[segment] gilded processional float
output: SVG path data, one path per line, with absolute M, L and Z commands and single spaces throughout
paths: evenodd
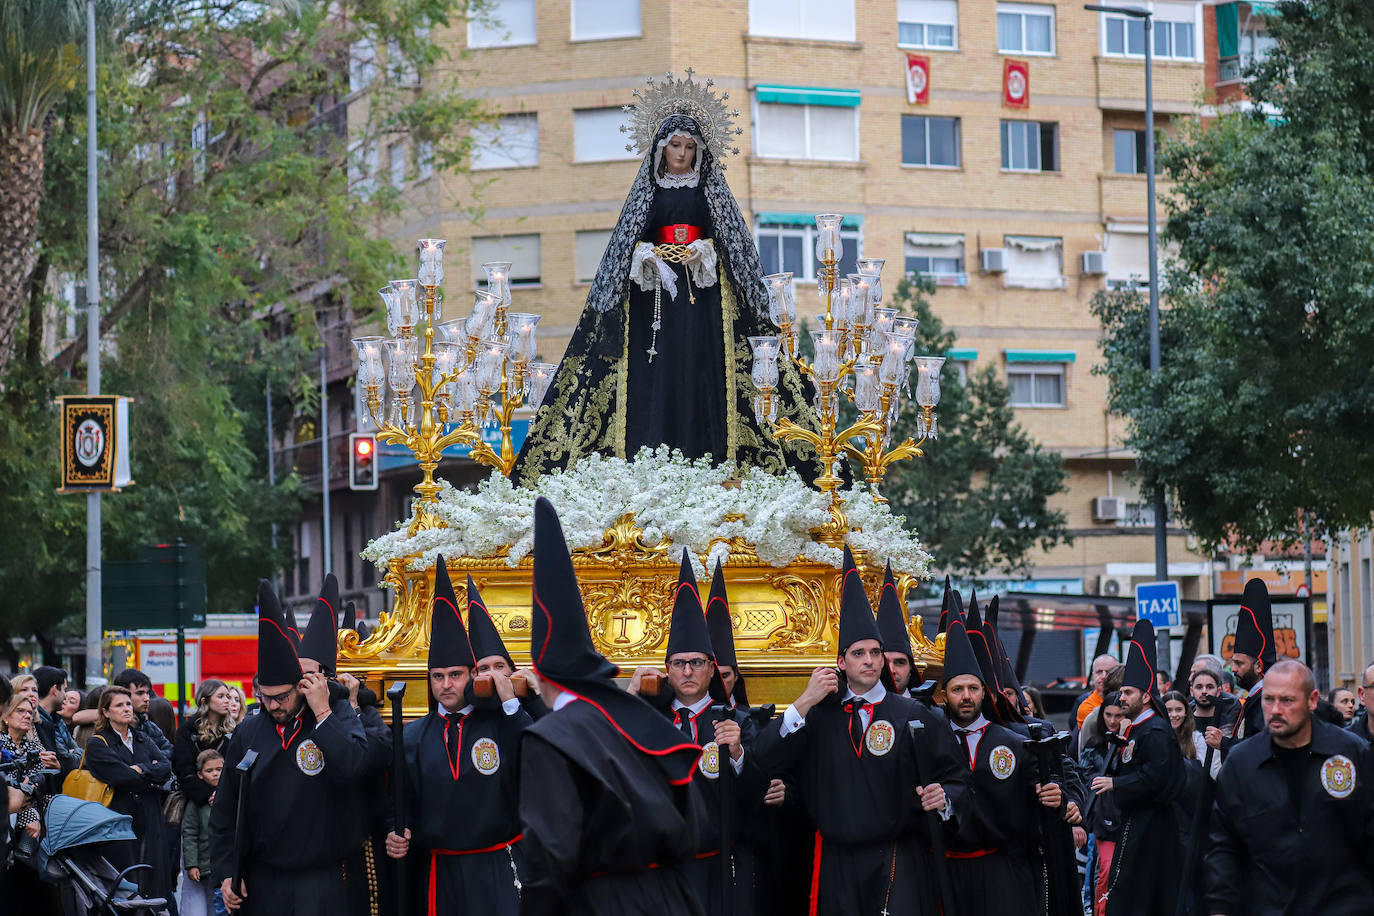
M 753 703 L 785 702 L 798 693 L 814 667 L 835 662 L 843 546 L 850 545 L 876 606 L 886 564 L 891 564 L 903 604 L 912 585 L 929 575 L 930 556 L 877 491 L 891 462 L 922 456 L 922 446 L 936 435 L 942 357 L 914 354 L 915 319 L 883 306 L 882 259 L 857 258 L 854 272 L 842 276 L 841 214 L 815 217 L 816 314 L 799 316 L 792 273 L 765 274 L 751 234 L 722 175 L 738 130 L 727 97 L 688 70 L 685 79 L 650 80 L 626 109 L 631 145 L 644 156 L 566 352 L 558 366 L 536 360 L 538 315 L 514 311 L 509 262 L 487 263 L 467 317 L 443 315 L 444 239 L 420 239 L 418 277 L 393 281 L 382 290 L 389 336 L 355 338 L 360 398 L 379 440 L 411 451 L 422 473 L 410 516 L 362 554 L 385 569 L 383 584 L 395 591 L 394 607 L 363 640 L 352 630 L 341 631 L 338 666 L 379 688 L 397 679 L 418 684 L 406 693 L 406 714 L 425 712 L 430 606 L 436 560 L 443 555 L 455 584 L 471 575 L 517 664 L 529 646 L 534 499 L 543 494 L 560 511 L 597 649 L 623 668 L 662 664 L 682 549 L 688 549 L 700 581 L 720 562 L 727 584 L 739 667 L 749 675 Z M 460 443 L 492 473 L 470 492 L 434 477 L 444 450 Z M 938 669 L 942 648 L 925 637 L 918 617 L 908 624 L 917 664 Z M 891 431 L 904 410 L 915 419 L 916 438 L 892 443 Z M 517 455 L 510 434 L 517 412 L 532 416 L 529 434 Z M 482 431 L 500 432 L 500 448 L 486 443 Z

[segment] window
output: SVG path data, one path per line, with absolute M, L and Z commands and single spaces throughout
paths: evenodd
M 933 49 L 952 49 L 957 47 L 957 33 L 958 9 L 957 0 L 898 0 L 898 42 L 900 46 Z
M 418 181 L 423 181 L 432 177 L 434 173 L 434 149 L 432 141 L 421 141 L 416 143 L 416 164 Z
M 579 283 L 590 283 L 594 278 L 613 231 L 609 230 L 593 230 L 577 231 L 575 241 L 575 260 L 576 278 Z
M 1002 120 L 1001 125 L 1001 166 L 1003 170 L 1018 171 L 1057 171 L 1057 124 L 1050 122 L 1038 122 Z
M 350 187 L 363 199 L 370 197 L 376 186 L 376 178 L 379 167 L 379 147 L 376 139 L 368 142 L 359 142 L 352 145 L 348 158 L 348 178 Z
M 625 123 L 627 116 L 620 108 L 574 110 L 574 162 L 614 161 L 638 158 L 637 153 L 625 150 L 627 135 L 620 132 L 620 126 Z
M 855 19 L 854 0 L 749 0 L 749 30 L 751 35 L 799 38 L 827 41 L 855 41 Z
M 1275 39 L 1264 32 L 1254 29 L 1245 29 L 1240 36 L 1240 49 L 1242 66 L 1246 66 L 1266 60 L 1277 43 Z
M 757 221 L 756 238 L 765 274 L 790 271 L 797 280 L 815 282 L 816 276 L 814 219 L 810 216 L 785 214 L 760 214 Z M 842 225 L 841 236 L 845 248 L 838 267 L 840 277 L 857 271 L 857 260 L 862 254 L 862 228 L 856 224 Z
M 1135 501 L 1126 501 L 1125 506 L 1125 512 L 1122 518 L 1117 521 L 1117 527 L 1144 528 L 1153 528 L 1155 520 L 1155 507 L 1151 501 L 1139 498 Z M 1173 512 L 1166 502 L 1165 509 L 1165 518 L 1166 524 L 1173 519 Z
M 1187 3 L 1154 3 L 1153 8 L 1153 56 L 1165 59 L 1196 60 L 1196 5 Z M 1145 25 L 1143 19 L 1122 15 L 1108 13 L 1102 15 L 1103 49 L 1107 55 L 1143 57 L 1145 50 Z
M 958 167 L 960 163 L 960 120 L 955 118 L 903 115 L 901 120 L 902 136 L 902 165 L 933 167 Z
M 298 582 L 295 590 L 297 594 L 307 591 L 311 581 L 310 568 L 311 544 L 311 523 L 303 521 L 298 525 L 297 551 Z
M 387 39 L 386 52 L 387 71 L 393 81 L 402 88 L 419 88 L 421 84 L 419 73 L 414 61 L 407 58 L 398 39 L 394 38 Z M 415 29 L 416 37 L 427 37 L 430 31 L 428 27 L 420 26 Z
M 377 74 L 377 55 L 375 42 L 368 37 L 351 42 L 349 52 L 349 92 L 356 92 L 366 88 L 373 82 Z
M 405 184 L 406 161 L 405 148 L 402 143 L 395 143 L 388 148 L 388 170 L 392 186 L 398 190 L 403 189 Z
M 1108 289 L 1144 289 L 1148 288 L 1149 266 L 1147 228 L 1145 224 L 1131 224 L 1111 223 L 1108 227 L 1105 237 L 1105 246 L 1107 266 L 1106 278 Z
M 939 234 L 910 232 L 905 234 L 904 267 L 907 274 L 920 274 L 930 277 L 939 285 L 966 286 L 964 236 L 956 234 Z
M 472 170 L 530 167 L 539 165 L 539 141 L 538 120 L 536 114 L 514 114 L 499 117 L 495 123 L 486 123 L 475 126 L 472 132 Z
M 536 0 L 490 0 L 481 14 L 468 22 L 468 46 L 472 48 L 492 48 L 536 44 L 535 14 Z
M 1045 364 L 1019 363 L 1008 366 L 1007 383 L 1011 393 L 1010 403 L 1014 407 L 1066 407 L 1064 368 L 1063 364 Z
M 571 40 L 590 40 L 635 37 L 641 36 L 641 0 L 573 0 L 571 16 Z
M 205 114 L 201 112 L 197 116 L 191 131 L 191 141 L 193 174 L 194 180 L 198 183 L 204 180 L 207 164 L 207 154 L 209 138 L 209 125 Z
M 976 349 L 959 348 L 947 350 L 945 354 L 946 359 L 945 368 L 951 368 L 960 385 L 966 385 L 970 374 L 973 372 L 978 353 Z
M 1113 146 L 1114 172 L 1118 174 L 1145 174 L 1146 132 L 1142 130 L 1113 129 Z
M 1062 240 L 1054 237 L 1004 236 L 1004 245 L 1007 255 L 1006 271 L 1004 277 L 1004 286 L 1034 289 L 1062 289 L 1067 287 L 1067 279 L 1063 276 L 1062 259 Z
M 756 88 L 755 127 L 755 150 L 760 157 L 807 159 L 838 161 L 856 161 L 859 157 L 858 134 L 858 118 L 859 92 L 850 90 L 810 89 L 786 87 L 760 86 Z
M 486 280 L 481 265 L 488 262 L 501 261 L 511 262 L 510 280 L 512 287 L 538 285 L 541 281 L 540 266 L 540 236 L 536 234 L 478 237 L 472 238 L 472 278 L 479 288 L 485 286 Z
M 1002 53 L 1037 54 L 1052 55 L 1054 51 L 1055 7 L 1045 5 L 1016 3 L 998 3 L 997 10 L 998 49 Z

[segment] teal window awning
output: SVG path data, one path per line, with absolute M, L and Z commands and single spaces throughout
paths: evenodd
M 1072 351 L 1027 349 L 1008 349 L 1003 352 L 1007 363 L 1073 363 L 1076 359 L 1076 353 Z
M 975 349 L 950 349 L 946 351 L 945 356 L 948 360 L 955 361 L 976 361 L 979 352 Z
M 1217 29 L 1218 55 L 1221 59 L 1239 56 L 1239 13 L 1237 1 L 1217 4 L 1215 10 Z
M 858 107 L 861 103 L 861 93 L 857 90 L 816 87 L 803 87 L 776 85 L 759 85 L 754 88 L 760 103 L 833 106 L 838 107 Z
M 805 213 L 761 212 L 756 215 L 758 223 L 764 225 L 805 226 L 815 226 L 815 215 Z M 864 217 L 860 215 L 848 215 L 843 218 L 842 228 L 858 228 L 863 225 Z

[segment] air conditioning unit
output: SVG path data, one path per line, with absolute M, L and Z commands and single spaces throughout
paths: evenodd
M 1105 496 L 1094 498 L 1093 503 L 1093 517 L 1095 521 L 1119 521 L 1125 518 L 1126 512 L 1126 502 L 1124 498 L 1120 497 Z
M 1003 248 L 989 248 L 980 250 L 980 266 L 982 271 L 986 273 L 1004 273 L 1007 269 L 1007 251 Z
M 1131 597 L 1131 585 L 1129 577 L 1108 576 L 1104 575 L 1099 577 L 1099 584 L 1098 593 L 1103 596 L 1110 597 Z
M 1107 273 L 1106 253 L 1102 251 L 1091 250 L 1082 252 L 1081 257 L 1081 274 L 1086 275 L 1103 275 Z

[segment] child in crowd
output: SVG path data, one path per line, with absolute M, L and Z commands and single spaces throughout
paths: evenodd
M 188 798 L 182 823 L 183 880 L 180 907 L 181 916 L 208 916 L 224 910 L 219 900 L 219 889 L 210 872 L 209 824 L 214 795 L 213 789 L 218 787 L 223 767 L 223 758 L 218 750 L 209 749 L 201 752 L 196 759 L 197 777 L 212 788 L 208 801 L 203 805 L 197 804 Z

